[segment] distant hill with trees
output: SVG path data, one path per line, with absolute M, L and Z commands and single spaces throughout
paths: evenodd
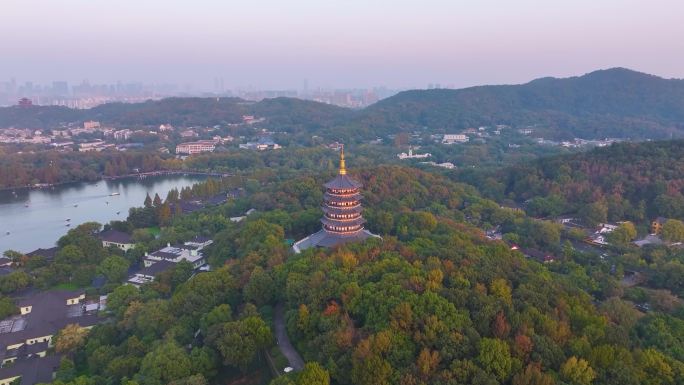
M 444 89 L 405 91 L 377 103 L 364 110 L 360 122 L 377 131 L 408 130 L 424 127 L 431 129 L 456 130 L 483 125 L 503 124 L 514 126 L 534 126 L 537 132 L 550 138 L 592 138 L 615 137 L 648 138 L 668 138 L 672 136 L 684 137 L 684 80 L 666 79 L 621 68 L 591 72 L 583 76 L 559 79 L 555 78 L 541 78 L 522 85 L 480 86 L 456 90 Z
M 526 211 L 533 216 L 553 216 L 566 213 L 576 213 L 588 223 L 609 221 L 631 220 L 638 223 L 646 223 L 658 216 L 671 218 L 684 219 L 684 140 L 655 142 L 621 143 L 583 153 L 548 157 L 483 173 L 467 170 L 459 174 L 458 179 L 475 185 L 484 195 L 499 201 L 510 200 L 526 204 Z
M 506 124 L 515 127 L 532 127 L 537 135 L 557 139 L 621 137 L 634 139 L 684 137 L 684 80 L 666 79 L 622 68 L 614 68 L 568 78 L 541 78 L 522 85 L 503 85 L 481 86 L 456 90 L 442 89 L 405 91 L 361 110 L 352 110 L 321 103 L 291 98 L 276 98 L 253 102 L 235 98 L 172 98 L 141 103 L 110 103 L 87 110 L 76 110 L 55 106 L 12 107 L 0 108 L 0 127 L 54 128 L 61 123 L 94 120 L 124 126 L 151 126 L 168 123 L 180 126 L 208 126 L 239 122 L 243 114 L 265 117 L 272 128 L 292 132 L 303 132 L 334 137 L 361 139 L 423 129 L 433 132 L 451 132 L 482 125 Z
M 156 126 L 167 123 L 177 126 L 211 126 L 242 122 L 242 115 L 254 115 L 258 117 L 265 117 L 280 130 L 297 129 L 315 130 L 323 126 L 346 121 L 352 114 L 351 110 L 316 102 L 291 98 L 282 98 L 266 99 L 259 102 L 248 101 L 238 98 L 210 98 L 188 97 L 186 98 L 170 98 L 140 103 L 109 103 L 85 110 L 78 110 L 54 106 L 33 106 L 28 108 L 16 106 L 0 108 L 0 127 L 35 128 L 57 128 L 60 124 L 73 122 L 78 123 L 89 120 L 95 120 L 103 123 L 124 126 Z

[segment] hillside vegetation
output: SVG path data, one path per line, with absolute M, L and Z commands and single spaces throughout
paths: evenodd
M 684 140 L 658 142 L 622 143 L 584 153 L 549 157 L 527 163 L 515 165 L 484 174 L 465 172 L 459 178 L 475 185 L 486 195 L 497 200 L 511 199 L 520 203 L 527 202 L 526 208 L 529 214 L 541 216 L 556 215 L 564 213 L 578 213 L 589 223 L 605 221 L 631 220 L 637 222 L 647 221 L 657 216 L 684 219 Z
M 684 134 L 684 80 L 669 80 L 625 69 L 617 68 L 593 72 L 583 76 L 560 79 L 552 78 L 538 79 L 522 85 L 481 86 L 457 90 L 440 89 L 407 91 L 381 101 L 363 111 L 363 118 L 359 121 L 372 129 L 383 130 L 412 129 L 426 126 L 433 129 L 460 129 L 471 126 L 501 124 L 517 126 L 532 125 L 545 136 L 559 138 L 593 138 L 612 137 L 661 138 Z
M 481 86 L 455 90 L 443 89 L 406 91 L 381 101 L 361 111 L 357 111 L 315 102 L 289 98 L 278 98 L 252 102 L 236 98 L 172 98 L 135 104 L 111 103 L 88 110 L 73 110 L 62 107 L 35 106 L 31 108 L 8 107 L 0 109 L 0 127 L 54 128 L 61 123 L 94 120 L 122 126 L 153 126 L 165 123 L 181 126 L 208 126 L 239 122 L 242 115 L 255 115 L 266 118 L 270 130 L 314 133 L 334 138 L 368 138 L 426 128 L 431 132 L 453 131 L 480 125 L 507 124 L 515 127 L 534 126 L 535 132 L 549 138 L 602 138 L 606 137 L 663 138 L 684 136 L 684 80 L 666 79 L 621 68 L 615 68 L 564 79 L 542 78 L 520 85 Z

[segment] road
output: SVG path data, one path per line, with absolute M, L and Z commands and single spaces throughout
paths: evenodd
M 287 334 L 284 316 L 284 309 L 282 303 L 276 304 L 274 319 L 276 337 L 279 348 L 282 353 L 289 361 L 289 366 L 293 368 L 296 372 L 304 368 L 304 361 L 297 351 L 292 345 Z

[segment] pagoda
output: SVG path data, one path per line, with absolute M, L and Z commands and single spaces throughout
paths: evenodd
M 293 244 L 293 250 L 297 253 L 312 247 L 333 247 L 350 242 L 362 241 L 370 237 L 380 237 L 364 229 L 365 221 L 361 214 L 362 208 L 360 201 L 362 197 L 360 191 L 362 184 L 348 176 L 345 163 L 344 151 L 343 147 L 340 151 L 340 165 L 338 174 L 335 178 L 324 185 L 326 190 L 322 206 L 323 215 L 321 219 L 322 225 L 321 230 Z

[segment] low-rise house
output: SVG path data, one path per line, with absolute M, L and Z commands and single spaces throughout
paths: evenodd
M 439 167 L 447 169 L 453 169 L 456 167 L 453 163 L 449 162 L 437 163 L 432 161 L 428 161 L 426 162 L 419 162 L 422 164 L 431 165 L 429 166 Z
M 256 150 L 260 151 L 280 149 L 282 147 L 271 139 L 266 137 L 262 137 L 256 142 L 250 142 L 239 145 L 239 148 L 244 149 Z
M 599 223 L 599 224 L 595 232 L 590 235 L 585 241 L 588 243 L 600 246 L 604 246 L 609 245 L 608 239 L 607 235 L 611 233 L 617 229 L 622 222 L 618 222 L 618 224 L 604 223 Z
M 103 247 L 108 247 L 112 246 L 124 251 L 127 251 L 131 249 L 135 246 L 135 242 L 133 241 L 132 236 L 126 233 L 116 230 L 110 230 L 104 231 L 99 234 L 98 237 L 102 242 Z
M 84 291 L 75 291 L 56 290 L 36 293 L 17 299 L 16 304 L 21 313 L 0 321 L 0 354 L 2 366 L 30 358 L 46 356 L 48 349 L 53 343 L 53 338 L 61 329 L 70 324 L 75 324 L 85 328 L 90 328 L 99 322 L 98 312 L 99 306 L 87 310 Z
M 571 216 L 561 216 L 556 219 L 556 221 L 557 223 L 565 225 L 573 223 L 577 219 Z
M 144 266 L 148 267 L 160 261 L 168 261 L 174 263 L 178 263 L 184 260 L 191 262 L 194 268 L 198 268 L 205 264 L 206 260 L 204 256 L 200 251 L 203 247 L 196 244 L 190 244 L 186 243 L 186 244 L 176 246 L 172 246 L 169 244 L 165 247 L 152 253 L 146 253 L 143 262 Z
M 146 283 L 153 282 L 156 277 L 160 274 L 176 266 L 176 263 L 170 261 L 162 260 L 145 267 L 139 271 L 133 274 L 126 282 L 130 284 L 139 287 Z
M 26 254 L 26 255 L 30 257 L 41 256 L 45 258 L 47 260 L 54 260 L 55 257 L 59 249 L 58 247 L 54 247 L 46 249 L 40 248 L 39 248 Z
M 96 151 L 101 151 L 105 149 L 106 148 L 115 146 L 112 144 L 108 144 L 105 142 L 101 140 L 96 140 L 92 142 L 79 143 L 79 151 L 81 152 Z
M 410 146 L 407 154 L 403 152 L 397 155 L 399 159 L 418 159 L 427 158 L 431 156 L 431 154 L 429 153 L 419 154 L 415 153 L 414 155 L 413 150 Z
M 169 244 L 165 247 L 152 253 L 146 253 L 143 260 L 143 268 L 130 276 L 127 282 L 136 286 L 154 281 L 156 276 L 172 268 L 182 261 L 186 261 L 190 262 L 195 270 L 199 270 L 206 266 L 206 259 L 201 250 L 212 244 L 214 241 L 207 237 L 198 235 L 181 245 L 173 246 Z
M 655 234 L 649 234 L 643 238 L 635 241 L 632 243 L 639 247 L 642 247 L 650 245 L 662 245 L 666 243 L 657 235 Z
M 57 355 L 52 355 L 44 358 L 37 356 L 15 362 L 17 363 L 0 368 L 0 385 L 8 385 L 18 383 L 14 381 L 19 380 L 21 385 L 32 385 L 40 383 L 50 383 L 54 381 L 54 375 L 60 364 L 61 356 Z

